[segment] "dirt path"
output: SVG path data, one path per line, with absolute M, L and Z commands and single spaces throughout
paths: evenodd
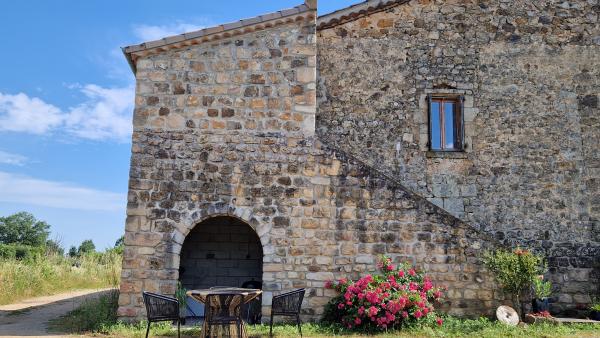
M 94 290 L 82 290 L 65 293 L 52 296 L 40 297 L 27 300 L 14 304 L 0 306 L 0 337 L 62 337 L 61 335 L 49 334 L 47 331 L 47 325 L 49 320 L 60 317 L 77 308 L 86 300 L 93 299 L 109 291 L 111 289 L 96 289 Z

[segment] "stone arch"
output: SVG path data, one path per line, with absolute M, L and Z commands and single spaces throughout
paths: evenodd
M 263 247 L 259 236 L 254 227 L 240 218 L 227 214 L 219 214 L 204 218 L 189 231 L 182 245 L 179 255 L 180 260 L 178 278 L 186 288 L 205 288 L 218 285 L 225 286 L 240 287 L 244 282 L 253 281 L 262 283 L 264 254 Z

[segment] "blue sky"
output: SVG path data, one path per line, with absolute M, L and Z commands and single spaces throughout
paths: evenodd
M 85 239 L 92 239 L 100 249 L 109 247 L 122 235 L 124 227 L 130 148 L 131 115 L 133 108 L 134 78 L 119 47 L 254 16 L 298 5 L 302 0 L 250 1 L 246 0 L 214 1 L 184 0 L 159 1 L 155 0 L 88 0 L 20 0 L 3 3 L 0 13 L 0 34 L 2 41 L 0 88 L 0 217 L 20 211 L 28 211 L 52 225 L 52 237 L 59 238 L 65 247 L 78 244 Z M 353 0 L 322 0 L 319 6 L 320 15 L 361 1 Z

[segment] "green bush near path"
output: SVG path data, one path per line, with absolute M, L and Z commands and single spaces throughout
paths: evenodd
M 531 325 L 524 327 L 510 327 L 498 322 L 483 318 L 472 320 L 446 317 L 441 327 L 414 327 L 401 330 L 384 332 L 373 336 L 378 337 L 480 337 L 488 338 L 507 337 L 539 338 L 546 337 L 600 337 L 600 325 L 588 324 L 556 325 L 547 324 Z M 119 292 L 115 292 L 85 303 L 79 308 L 60 319 L 54 320 L 51 324 L 51 329 L 56 332 L 79 334 L 92 334 L 97 337 L 145 337 L 146 323 L 128 324 L 117 321 L 116 312 Z M 330 337 L 334 336 L 353 337 L 366 337 L 349 331 L 340 326 L 310 323 L 306 323 L 301 327 L 305 337 Z M 177 336 L 176 327 L 168 323 L 152 323 L 151 336 Z M 298 337 L 296 325 L 275 325 L 274 330 L 275 337 Z M 269 325 L 248 325 L 248 332 L 250 337 L 269 337 Z M 200 327 L 182 327 L 182 336 L 189 336 L 198 337 L 201 333 Z
M 121 265 L 121 255 L 110 250 L 104 253 L 92 253 L 78 257 L 65 257 L 57 254 L 49 255 L 37 255 L 24 259 L 6 259 L 0 260 L 0 305 L 13 303 L 19 300 L 37 296 L 45 296 L 78 289 L 88 289 L 112 287 L 118 286 L 120 277 Z

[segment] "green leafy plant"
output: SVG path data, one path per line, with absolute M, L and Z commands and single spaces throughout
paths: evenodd
M 177 282 L 177 288 L 175 294 L 175 298 L 177 298 L 179 302 L 179 306 L 182 310 L 186 308 L 187 302 L 187 289 L 182 286 L 181 282 Z
M 535 298 L 540 299 L 548 298 L 552 293 L 552 285 L 550 281 L 544 281 L 544 275 L 540 275 L 536 278 L 534 278 L 533 283 L 533 289 Z
M 545 265 L 543 257 L 532 253 L 529 251 L 518 248 L 512 251 L 499 250 L 485 253 L 483 259 L 485 266 L 494 273 L 497 280 L 505 292 L 511 294 L 514 298 L 516 307 L 520 308 L 523 292 L 530 287 L 538 275 L 542 274 L 545 269 Z

